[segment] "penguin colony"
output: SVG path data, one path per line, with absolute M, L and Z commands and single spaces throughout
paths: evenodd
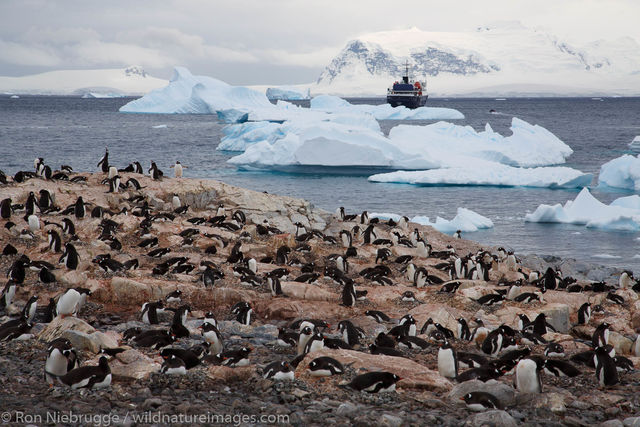
M 273 381 L 316 381 L 317 377 L 337 377 L 335 387 L 365 393 L 393 392 L 404 385 L 393 358 L 384 367 L 352 366 L 343 350 L 415 360 L 453 382 L 496 380 L 509 383 L 520 393 L 545 393 L 545 384 L 587 379 L 592 387 L 624 392 L 625 383 L 636 380 L 632 358 L 640 356 L 640 338 L 632 334 L 621 338 L 632 326 L 618 332 L 605 320 L 616 308 L 637 301 L 640 283 L 626 270 L 610 283 L 578 281 L 553 268 L 538 273 L 522 267 L 514 253 L 501 248 L 460 254 L 454 243 L 463 241 L 459 230 L 452 239 L 430 243 L 424 229 L 412 228 L 407 219 L 383 221 L 366 214 L 348 214 L 341 207 L 325 230 L 315 230 L 297 221 L 294 233 L 286 234 L 265 220 L 251 224 L 241 206 L 196 210 L 181 202 L 179 194 L 172 193 L 167 201 L 168 210 L 151 204 L 145 189 L 150 181 L 170 181 L 153 161 L 146 177 L 138 161 L 120 170 L 109 164 L 108 149 L 98 164 L 100 175 L 74 173 L 68 165 L 54 171 L 39 157 L 34 163 L 35 171 L 20 171 L 11 178 L 0 171 L 0 189 L 19 189 L 20 197 L 3 197 L 0 203 L 2 256 L 6 282 L 0 297 L 0 342 L 35 339 L 38 326 L 69 317 L 82 318 L 86 306 L 99 313 L 105 308 L 91 299 L 96 290 L 64 284 L 61 278 L 70 271 L 79 270 L 95 278 L 131 277 L 143 282 L 145 275 L 176 284 L 159 299 L 146 301 L 127 320 L 137 321 L 140 326 L 119 329 L 119 347 L 103 347 L 99 355 L 74 348 L 68 339 L 60 337 L 48 343 L 47 353 L 41 362 L 44 381 L 54 386 L 95 389 L 108 388 L 112 382 L 110 363 L 130 347 L 163 361 L 159 373 L 169 376 L 189 375 L 189 370 L 211 365 L 255 368 L 256 374 Z M 268 318 L 266 301 L 293 299 L 310 289 L 329 290 L 328 304 L 340 308 L 311 316 Z M 247 345 L 228 347 L 229 337 L 219 319 L 249 328 L 270 323 L 279 327 L 277 340 L 260 350 Z M 586 301 L 570 313 L 571 326 L 560 335 L 545 313 L 545 299 L 553 295 L 557 301 L 570 294 L 583 296 Z M 503 402 L 486 387 L 458 397 L 469 410 L 503 409 L 514 402 Z M 100 186 L 110 197 L 110 206 L 101 206 L 79 192 L 65 206 L 58 199 L 70 197 L 60 190 L 71 184 Z M 250 291 L 257 297 L 224 306 L 200 296 L 225 286 Z M 495 312 L 513 306 L 517 313 L 511 321 L 498 321 Z M 254 351 L 269 355 L 262 364 L 251 361 Z M 177 178 L 181 178 L 183 166 L 178 161 L 173 167 Z M 420 310 L 425 303 L 442 309 Z M 192 308 L 203 315 L 194 319 Z M 374 295 L 396 296 L 374 299 Z

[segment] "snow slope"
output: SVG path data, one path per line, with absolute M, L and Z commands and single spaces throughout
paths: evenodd
M 21 77 L 0 77 L 0 92 L 25 94 L 66 95 L 80 95 L 92 93 L 94 97 L 98 97 L 102 94 L 107 95 L 141 95 L 166 85 L 168 81 L 149 76 L 142 67 L 132 66 L 125 69 L 81 70 L 62 70 Z
M 311 87 L 312 93 L 327 93 L 345 96 L 384 95 L 386 87 L 403 76 L 405 60 L 410 62 L 412 76 L 420 80 L 427 79 L 429 95 L 442 96 L 471 95 L 477 96 L 516 95 L 579 95 L 612 94 L 627 96 L 640 94 L 640 45 L 632 37 L 609 41 L 602 40 L 578 47 L 543 31 L 525 27 L 516 21 L 496 25 L 480 27 L 471 32 L 426 32 L 416 28 L 365 34 L 349 42 L 324 70 L 315 85 Z

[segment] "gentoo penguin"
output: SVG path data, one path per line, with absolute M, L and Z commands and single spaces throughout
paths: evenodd
M 364 391 L 369 393 L 388 392 L 396 391 L 396 384 L 401 378 L 393 373 L 380 371 L 370 372 L 356 376 L 351 382 L 346 385 L 358 391 Z
M 634 370 L 634 365 L 632 361 L 630 359 L 623 356 L 614 356 L 613 359 L 617 369 L 620 372 L 633 372 Z
M 59 259 L 59 263 L 64 265 L 69 269 L 73 270 L 77 269 L 79 262 L 79 256 L 76 249 L 74 245 L 69 242 L 65 244 L 65 249 L 63 253 Z
M 270 290 L 273 297 L 280 295 L 283 295 L 283 293 L 280 280 L 277 276 L 267 275 L 266 280 Z
M 537 363 L 531 359 L 522 359 L 517 363 L 514 379 L 514 385 L 517 390 L 523 393 L 542 393 L 542 384 Z
M 356 293 L 353 282 L 351 281 L 345 284 L 343 288 L 342 295 L 342 305 L 349 307 L 354 307 L 356 300 Z
M 484 411 L 490 409 L 496 409 L 500 410 L 504 409 L 504 405 L 502 405 L 498 398 L 491 394 L 487 392 L 479 391 L 473 391 L 475 392 L 468 393 L 461 397 L 460 399 L 464 401 L 468 409 L 478 412 Z
M 340 362 L 333 358 L 326 356 L 322 356 L 324 357 L 319 357 L 311 361 L 308 366 L 309 371 L 311 376 L 320 377 L 325 376 L 340 375 L 344 373 L 344 367 Z
M 105 153 L 102 157 L 97 165 L 97 166 L 101 168 L 101 171 L 106 174 L 109 170 L 109 162 L 108 157 L 109 155 L 108 148 L 105 148 Z
M 177 366 L 182 365 L 188 370 L 200 364 L 201 362 L 201 357 L 205 356 L 208 350 L 208 346 L 205 343 L 198 346 L 195 346 L 189 349 L 173 348 L 166 348 L 162 350 L 160 354 L 166 363 L 171 356 L 174 356 L 179 359 L 182 363 Z
M 604 346 L 608 344 L 609 336 L 609 330 L 610 324 L 604 322 L 597 326 L 592 336 L 592 344 L 594 348 Z
M 456 231 L 453 235 L 454 238 L 458 239 L 462 239 L 461 234 L 461 230 L 456 230 Z
M 174 168 L 174 174 L 176 178 L 182 178 L 183 174 L 183 167 L 180 162 L 181 161 L 176 161 L 175 165 L 171 166 Z
M 253 311 L 251 307 L 247 304 L 247 305 L 241 308 L 238 312 L 236 316 L 236 321 L 244 325 L 250 325 L 250 324 L 252 320 L 252 315 Z
M 379 323 L 388 322 L 391 320 L 386 314 L 380 311 L 374 310 L 368 310 L 364 312 L 366 316 L 371 318 L 377 322 Z
M 5 309 L 11 305 L 15 296 L 17 285 L 13 280 L 9 280 L 6 284 L 4 288 L 0 297 L 0 307 L 4 307 Z
M 477 299 L 476 302 L 482 305 L 492 306 L 495 305 L 499 305 L 503 303 L 505 299 L 505 295 L 492 293 L 490 294 L 484 295 Z
M 545 373 L 549 375 L 553 375 L 557 377 L 574 377 L 580 375 L 580 370 L 578 369 L 569 362 L 563 360 L 557 359 L 545 359 L 543 365 Z
M 190 331 L 184 325 L 190 309 L 188 305 L 183 305 L 175 311 L 171 326 L 169 331 L 177 338 L 188 338 L 190 335 Z
M 498 328 L 488 333 L 488 334 L 482 343 L 481 348 L 484 353 L 494 356 L 498 354 L 503 348 L 503 343 L 505 340 L 505 336 L 501 328 Z
M 223 361 L 222 360 L 222 365 L 226 366 L 235 367 L 248 366 L 250 361 L 249 360 L 249 355 L 253 348 L 243 347 L 241 349 L 235 350 L 231 350 L 221 353 L 220 352 L 220 357 Z
M 455 349 L 451 345 L 449 341 L 445 341 L 440 347 L 438 353 L 437 360 L 438 370 L 441 376 L 447 378 L 454 379 L 457 377 L 458 369 L 458 363 Z
M 545 356 L 550 358 L 557 357 L 563 357 L 565 356 L 565 352 L 563 347 L 560 343 L 550 342 L 546 347 L 544 353 Z
M 34 214 L 31 214 L 27 219 L 29 229 L 32 233 L 36 233 L 40 228 L 40 222 L 38 216 Z
M 63 224 L 62 229 L 65 234 L 70 235 L 75 235 L 75 227 L 73 222 L 68 218 L 63 218 L 62 221 Z
M 351 246 L 352 246 L 352 237 L 351 233 L 347 230 L 342 230 L 339 232 L 339 236 L 341 240 L 343 246 L 347 248 Z
M 578 310 L 578 324 L 588 324 L 591 317 L 591 304 L 588 302 L 583 303 Z
M 470 330 L 466 321 L 463 317 L 461 317 L 457 319 L 457 335 L 459 340 L 466 341 L 471 341 L 472 339 L 472 335 Z
M 11 217 L 12 209 L 11 205 L 12 199 L 10 198 L 4 198 L 0 203 L 0 217 L 3 219 L 8 219 Z
M 64 294 L 59 297 L 56 308 L 57 314 L 63 318 L 69 316 L 77 314 L 77 307 L 82 297 L 80 293 L 76 289 L 70 288 Z
M 157 180 L 161 179 L 163 175 L 163 172 L 159 169 L 154 161 L 151 161 L 151 165 L 148 171 L 152 178 L 152 179 Z
M 18 284 L 22 284 L 24 281 L 26 275 L 26 271 L 25 267 L 29 266 L 29 262 L 28 258 L 21 257 L 13 262 L 7 274 L 8 279 Z
M 322 350 L 324 347 L 324 335 L 320 332 L 316 331 L 308 340 L 305 346 L 304 350 L 304 354 L 306 354 Z
M 34 295 L 29 298 L 22 311 L 22 318 L 28 322 L 32 322 L 35 317 L 37 310 L 37 306 L 38 296 Z
M 360 339 L 365 337 L 363 331 L 355 326 L 351 321 L 347 320 L 343 320 L 338 323 L 338 330 L 342 335 L 343 341 L 352 347 L 360 344 Z
M 81 219 L 85 217 L 86 213 L 86 205 L 82 197 L 83 196 L 79 196 L 73 206 L 73 212 L 75 216 L 77 219 Z
M 107 179 L 111 180 L 112 179 L 118 174 L 118 171 L 116 167 L 112 166 L 110 166 L 108 172 L 108 174 Z
M 307 343 L 312 336 L 313 334 L 313 330 L 309 326 L 305 326 L 300 332 L 298 339 L 298 344 L 297 349 L 298 355 L 303 354 L 305 354 L 305 348 Z
M 610 356 L 605 347 L 600 346 L 596 348 L 593 356 L 593 360 L 596 371 L 596 377 L 598 380 L 601 387 L 611 386 L 617 384 L 619 381 L 616 365 L 613 358 Z
M 55 377 L 47 373 L 49 372 L 60 377 L 78 366 L 78 357 L 70 341 L 65 338 L 57 338 L 49 343 L 48 350 L 48 355 L 45 364 L 45 379 L 48 384 L 53 384 L 55 380 Z
M 61 376 L 56 376 L 59 382 L 72 387 L 74 389 L 80 388 L 99 389 L 108 387 L 111 383 L 112 377 L 110 368 L 108 364 L 108 360 L 105 356 L 101 356 L 97 366 L 85 366 L 74 369 Z
M 117 174 L 110 178 L 108 182 L 109 184 L 109 193 L 118 193 L 120 189 L 121 181 L 121 177 Z
M 182 291 L 178 289 L 171 292 L 165 296 L 165 301 L 167 304 L 178 303 L 182 300 L 181 299 Z
M 158 312 L 163 311 L 163 302 L 161 300 L 154 302 L 147 302 L 142 305 L 141 314 L 141 319 L 143 323 L 148 324 L 153 324 L 151 325 L 159 324 L 158 316 Z
M 185 375 L 187 370 L 186 367 L 185 362 L 174 354 L 169 354 L 165 359 L 162 365 L 160 372 L 165 374 L 172 375 Z
M 177 209 L 181 207 L 182 205 L 180 198 L 175 194 L 174 194 L 172 198 L 172 205 L 173 209 Z
M 276 361 L 267 365 L 263 370 L 263 378 L 267 379 L 278 380 L 294 380 L 294 372 L 291 366 L 288 362 L 284 361 Z
M 210 323 L 204 323 L 201 327 L 202 331 L 202 335 L 206 342 L 210 344 L 211 350 L 213 354 L 217 354 L 222 353 L 223 349 L 223 343 L 222 336 L 220 332 L 216 326 Z
M 627 270 L 626 270 L 621 273 L 619 280 L 619 288 L 622 289 L 630 289 L 634 286 L 636 282 L 632 272 Z
M 7 325 L 9 323 L 13 321 L 6 322 L 0 329 L 0 341 L 22 340 L 29 339 L 33 337 L 33 335 L 29 333 L 33 325 L 33 324 L 28 322 L 23 318 L 21 318 L 16 325 L 11 326 Z
M 418 257 L 427 258 L 430 256 L 432 248 L 430 244 L 426 244 L 422 241 L 418 241 L 416 244 L 416 253 Z
M 202 324 L 204 325 L 204 324 L 208 323 L 213 325 L 217 327 L 218 325 L 218 323 L 213 312 L 209 311 L 205 313 Z
M 61 250 L 61 239 L 59 233 L 55 230 L 50 230 L 47 230 L 48 240 L 48 245 L 49 249 L 55 252 L 60 252 Z
M 517 261 L 513 251 L 509 251 L 506 258 L 505 262 L 506 268 L 510 271 L 516 271 L 517 263 Z
M 458 367 L 466 369 L 469 368 L 477 368 L 487 364 L 488 360 L 487 358 L 481 355 L 475 353 L 463 352 L 457 352 L 456 354 L 458 363 Z

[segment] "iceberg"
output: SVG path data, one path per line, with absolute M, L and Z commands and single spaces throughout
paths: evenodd
M 494 132 L 488 123 L 485 127 L 485 131 L 477 132 L 470 126 L 460 126 L 445 121 L 423 126 L 398 125 L 390 130 L 389 137 L 395 145 L 408 152 L 420 153 L 449 167 L 461 166 L 467 168 L 470 158 L 481 159 L 513 166 L 528 167 L 544 166 L 564 163 L 573 152 L 570 147 L 545 128 L 537 125 L 532 125 L 514 116 L 511 126 L 512 135 L 506 137 Z
M 633 208 L 640 203 L 637 199 L 622 198 L 614 200 L 610 205 L 606 205 L 595 198 L 587 188 L 583 188 L 576 198 L 572 201 L 567 201 L 563 207 L 560 203 L 552 206 L 540 204 L 534 212 L 526 215 L 525 222 L 554 223 L 565 223 L 583 225 L 589 228 L 595 228 L 614 231 L 640 231 L 640 209 Z
M 603 186 L 640 191 L 640 154 L 637 158 L 631 155 L 624 155 L 606 163 L 601 166 L 599 176 L 599 185 Z
M 640 151 L 640 135 L 637 136 L 636 135 L 632 142 L 628 144 L 630 149 L 631 150 L 636 152 Z
M 240 123 L 227 125 L 223 130 L 223 136 L 216 150 L 239 151 L 245 151 L 249 146 L 261 141 L 265 141 L 271 144 L 291 133 L 299 134 L 309 127 L 320 126 L 324 128 L 330 127 L 329 123 L 336 123 L 347 127 L 339 126 L 346 131 L 356 132 L 359 127 L 376 133 L 381 135 L 379 123 L 371 115 L 340 115 L 329 115 L 323 120 L 317 120 L 313 117 L 309 118 L 299 118 L 281 123 L 264 121 Z
M 418 185 L 458 185 L 481 186 L 515 186 L 553 188 L 581 188 L 590 185 L 593 178 L 592 174 L 583 173 L 578 170 L 566 167 L 517 168 L 492 162 L 474 161 L 467 167 L 446 168 L 420 171 L 398 171 L 370 176 L 368 180 L 373 182 L 392 183 L 402 183 Z
M 281 86 L 277 87 L 269 87 L 266 91 L 266 95 L 269 100 L 307 100 L 311 98 L 309 88 L 303 89 L 292 86 Z
M 228 163 L 252 169 L 270 169 L 297 172 L 318 172 L 318 168 L 304 170 L 299 167 L 304 166 L 355 168 L 354 172 L 364 173 L 366 169 L 419 169 L 439 167 L 439 165 L 421 156 L 405 152 L 398 148 L 378 130 L 325 121 L 303 123 L 300 127 L 293 123 L 283 137 L 262 140 L 245 146 L 246 150 L 241 154 L 229 159 Z M 232 145 L 225 143 L 224 148 Z
M 464 115 L 460 111 L 450 108 L 428 107 L 421 107 L 414 109 L 409 109 L 403 106 L 393 107 L 389 104 L 374 105 L 364 104 L 352 104 L 345 100 L 336 96 L 326 95 L 315 96 L 311 101 L 310 109 L 333 113 L 348 112 L 354 112 L 373 115 L 377 120 L 449 120 L 464 119 Z
M 423 225 L 430 226 L 443 233 L 452 234 L 459 230 L 463 232 L 474 232 L 483 229 L 493 228 L 494 224 L 491 220 L 469 209 L 458 207 L 456 216 L 452 220 L 447 220 L 438 216 L 434 222 L 430 221 L 429 217 L 423 216 L 415 216 L 409 221 Z M 392 219 L 397 222 L 400 218 L 400 215 L 389 213 L 371 213 L 369 217 L 375 217 L 384 220 Z

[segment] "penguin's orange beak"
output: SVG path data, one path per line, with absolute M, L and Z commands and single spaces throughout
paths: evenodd
M 459 400 L 464 401 L 464 397 L 460 397 Z

